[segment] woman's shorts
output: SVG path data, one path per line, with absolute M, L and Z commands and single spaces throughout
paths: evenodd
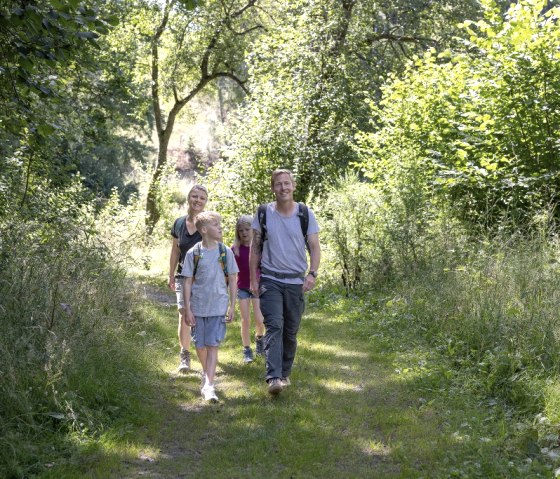
M 207 346 L 218 346 L 224 340 L 226 332 L 226 319 L 225 315 L 219 316 L 202 317 L 196 316 L 195 318 L 196 322 L 195 326 L 191 327 L 191 336 L 196 348 L 203 348 Z
M 175 290 L 176 294 L 177 308 L 180 309 L 184 308 L 184 302 L 183 287 L 184 277 L 176 275 L 175 278 Z
M 239 288 L 237 291 L 237 298 L 240 300 L 246 299 L 250 299 L 255 297 L 249 289 Z

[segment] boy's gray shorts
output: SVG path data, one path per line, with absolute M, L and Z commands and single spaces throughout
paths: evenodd
M 196 323 L 195 326 L 191 327 L 191 336 L 196 348 L 203 348 L 207 346 L 219 346 L 222 341 L 224 340 L 226 332 L 226 319 L 225 314 L 221 316 L 217 316 L 203 317 L 195 316 Z
M 178 309 L 184 308 L 184 303 L 183 286 L 184 278 L 185 277 L 176 275 L 175 278 L 175 287 L 177 306 Z

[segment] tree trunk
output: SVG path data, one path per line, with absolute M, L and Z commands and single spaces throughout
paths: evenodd
M 176 118 L 181 109 L 193 99 L 209 82 L 222 77 L 229 78 L 239 84 L 246 91 L 244 84 L 228 66 L 227 61 L 223 62 L 224 71 L 213 70 L 214 62 L 211 57 L 218 48 L 220 38 L 232 20 L 239 17 L 256 4 L 257 0 L 248 0 L 246 4 L 237 11 L 228 13 L 220 22 L 207 44 L 201 59 L 199 69 L 199 79 L 190 92 L 181 98 L 176 84 L 171 87 L 175 100 L 166 121 L 161 108 L 159 60 L 159 42 L 168 24 L 170 13 L 178 0 L 166 0 L 161 21 L 152 39 L 151 52 L 151 77 L 152 81 L 151 92 L 155 123 L 158 136 L 158 156 L 156 166 L 150 184 L 146 201 L 146 215 L 145 222 L 147 238 L 151 235 L 161 215 L 159 198 L 160 194 L 160 183 L 167 164 L 167 151 Z M 254 30 L 260 26 L 249 28 L 238 35 L 244 35 Z
M 158 203 L 159 203 L 160 183 L 164 168 L 167 163 L 167 149 L 169 142 L 169 137 L 167 140 L 159 141 L 158 157 L 156 165 L 150 184 L 146 201 L 146 216 L 145 220 L 147 236 L 151 235 L 156 224 L 159 220 L 161 215 Z
M 167 163 L 167 151 L 174 124 L 175 118 L 182 106 L 178 108 L 176 104 L 169 115 L 165 130 L 158 131 L 158 156 L 155 169 L 150 184 L 146 201 L 146 217 L 145 222 L 147 235 L 150 236 L 161 215 L 159 206 L 160 182 Z

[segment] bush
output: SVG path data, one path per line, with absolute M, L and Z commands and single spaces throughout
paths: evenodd
M 0 435 L 0 474 L 4 477 L 27 477 L 40 471 L 45 462 L 70 453 L 72 446 L 71 435 L 89 437 L 98 433 L 110 418 L 122 416 L 140 388 L 135 372 L 142 367 L 140 358 L 122 344 L 138 331 L 141 323 L 134 313 L 131 291 L 117 256 L 113 256 L 99 232 L 91 207 L 82 202 L 80 187 L 55 193 L 40 188 L 26 211 L 15 212 L 10 218 L 0 218 L 0 267 L 2 271 L 0 282 L 0 327 L 3 333 L 0 338 L 0 420 L 2 427 Z
M 542 412 L 547 400 L 544 387 L 548 382 L 556 383 L 560 369 L 560 320 L 557 314 L 560 303 L 560 295 L 557 287 L 560 276 L 559 258 L 560 246 L 556 238 L 552 241 L 537 236 L 533 239 L 505 237 L 478 240 L 473 238 L 466 242 L 462 233 L 446 227 L 440 236 L 446 242 L 432 241 L 425 247 L 437 261 L 426 262 L 415 273 L 407 276 L 392 288 L 393 300 L 387 304 L 387 314 L 401 318 L 403 328 L 411 327 L 420 332 L 439 350 L 453 359 L 458 368 L 474 372 L 478 379 L 478 384 L 488 395 L 502 398 L 514 405 L 521 412 Z M 554 388 L 548 388 L 548 397 L 553 397 Z
M 363 171 L 381 186 L 399 181 L 399 173 L 409 165 L 422 165 L 425 188 L 433 189 L 443 203 L 452 200 L 461 217 L 477 224 L 492 225 L 500 222 L 504 215 L 517 218 L 516 223 L 527 223 L 535 210 L 557 203 L 560 185 L 558 170 L 559 143 L 554 133 L 560 126 L 560 62 L 556 61 L 560 42 L 560 31 L 557 26 L 560 10 L 557 6 L 543 13 L 547 1 L 524 0 L 513 4 L 503 19 L 491 1 L 485 1 L 485 19 L 477 22 L 465 22 L 462 26 L 470 37 L 460 49 L 438 53 L 434 49 L 413 60 L 404 74 L 392 76 L 384 91 L 384 97 L 380 104 L 372 104 L 372 119 L 377 127 L 374 132 L 362 134 L 359 140 Z

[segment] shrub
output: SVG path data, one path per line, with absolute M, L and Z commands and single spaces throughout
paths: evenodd
M 80 187 L 59 192 L 40 187 L 26 210 L 17 211 L 9 218 L 0 218 L 0 267 L 2 271 L 0 282 L 0 327 L 3 333 L 0 339 L 0 419 L 2 426 L 0 436 L 0 476 L 27 477 L 39 472 L 45 462 L 69 453 L 72 446 L 71 435 L 88 437 L 101 431 L 109 418 L 121 417 L 141 386 L 134 372 L 142 367 L 143 358 L 122 345 L 141 325 L 134 312 L 131 292 L 118 256 L 113 256 L 99 231 L 91 206 L 84 203 Z M 110 225 L 106 221 L 103 226 L 108 232 Z

